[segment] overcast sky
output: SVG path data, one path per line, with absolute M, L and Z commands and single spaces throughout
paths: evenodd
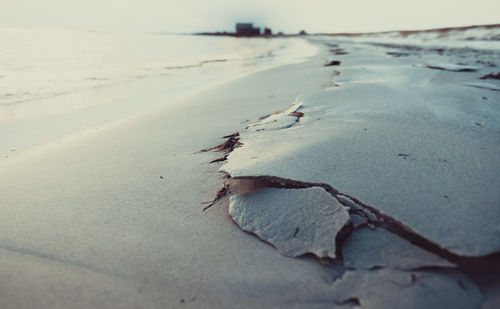
M 0 26 L 5 27 L 65 28 L 120 30 L 186 32 L 225 30 L 232 30 L 236 21 L 253 22 L 260 26 L 270 26 L 274 31 L 295 32 L 304 29 L 310 32 L 358 32 L 409 29 L 420 29 L 437 27 L 500 23 L 500 0 L 476 0 L 472 1 L 460 0 L 305 0 L 185 0 L 181 1 L 167 0 L 0 0 Z

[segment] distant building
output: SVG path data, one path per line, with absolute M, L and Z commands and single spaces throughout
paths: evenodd
M 307 32 L 305 30 L 301 30 L 299 33 L 299 35 L 307 35 Z
M 256 36 L 260 35 L 260 28 L 256 27 L 254 27 L 252 23 L 237 23 L 236 26 L 236 35 L 239 36 Z
M 264 35 L 268 36 L 272 35 L 272 30 L 269 28 L 264 28 Z

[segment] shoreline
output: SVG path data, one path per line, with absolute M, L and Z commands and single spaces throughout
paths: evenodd
M 472 76 L 482 76 L 484 72 L 451 72 L 408 65 L 407 59 L 389 56 L 385 48 L 326 41 L 318 54 L 303 62 L 257 72 L 190 95 L 142 116 L 131 118 L 85 138 L 73 138 L 42 153 L 21 156 L 0 167 L 0 193 L 6 205 L 0 210 L 7 223 L 0 228 L 2 238 L 0 260 L 10 267 L 0 267 L 2 294 L 2 304 L 12 307 L 42 305 L 53 307 L 86 307 L 90 301 L 100 307 L 161 307 L 230 308 L 239 307 L 328 308 L 334 306 L 386 307 L 397 302 L 402 307 L 495 307 L 500 284 L 489 264 L 484 273 L 454 267 L 459 262 L 402 236 L 384 225 L 387 218 L 394 218 L 439 243 L 445 242 L 447 251 L 478 257 L 495 251 L 494 231 L 488 223 L 495 215 L 477 217 L 478 210 L 466 217 L 484 220 L 484 238 L 468 242 L 464 236 L 478 235 L 448 208 L 436 214 L 426 207 L 458 206 L 472 196 L 474 206 L 480 207 L 484 188 L 455 189 L 465 183 L 435 176 L 434 169 L 447 177 L 448 167 L 462 179 L 475 179 L 480 172 L 485 180 L 497 184 L 485 167 L 495 174 L 495 139 L 499 133 L 495 116 L 500 113 L 492 104 L 500 95 L 492 91 L 458 87 Z M 234 148 L 223 165 L 207 163 L 220 157 L 221 153 L 198 153 L 222 142 L 224 137 L 239 130 L 241 146 Z M 211 200 L 226 180 L 217 173 L 218 168 L 250 184 L 232 183 L 229 193 L 204 212 L 205 203 Z M 430 185 L 439 184 L 438 191 L 413 185 L 411 177 L 422 170 Z M 340 223 L 334 228 L 319 229 L 310 234 L 310 227 L 324 218 Z M 348 195 L 318 198 L 322 183 Z M 468 109 L 467 100 L 442 99 L 458 90 L 462 96 L 474 95 L 474 109 Z M 280 225 L 260 225 L 261 211 L 270 211 L 269 216 L 277 215 Z M 462 163 L 475 157 L 481 164 L 464 177 Z M 433 229 L 451 222 L 462 228 L 444 235 Z M 311 212 L 318 201 L 329 207 L 319 216 Z M 431 223 L 426 230 L 418 225 L 422 216 Z M 403 201 L 410 206 L 399 212 L 395 201 Z M 293 202 L 300 214 L 277 212 L 290 210 Z M 315 188 L 299 188 L 301 183 L 315 183 Z M 327 244 L 316 234 L 328 233 Z M 478 137 L 487 146 L 472 143 Z M 424 104 L 435 99 L 441 99 L 439 104 Z M 436 58 L 421 60 L 433 65 Z M 303 248 L 321 257 L 304 254 Z M 287 199 L 290 192 L 296 194 L 292 200 Z M 422 204 L 417 198 L 430 198 Z M 341 219 L 330 213 L 342 213 Z M 372 213 L 362 205 L 373 207 Z M 437 192 L 440 204 L 434 201 Z
M 87 137 L 71 139 L 44 151 L 25 155 L 0 166 L 2 179 L 0 190 L 3 202 L 1 213 L 6 222 L 0 232 L 3 236 L 1 248 L 11 253 L 0 254 L 0 258 L 8 267 L 1 267 L 2 304 L 8 307 L 31 306 L 42 304 L 52 307 L 86 307 L 90 301 L 102 307 L 113 307 L 117 304 L 132 308 L 135 303 L 145 307 L 175 307 L 183 303 L 196 307 L 233 307 L 245 300 L 247 307 L 254 307 L 265 301 L 283 306 L 291 301 L 304 304 L 311 295 L 307 292 L 320 285 L 321 279 L 317 275 L 322 267 L 311 261 L 286 259 L 267 246 L 261 246 L 259 241 L 243 233 L 215 208 L 209 212 L 202 212 L 203 203 L 212 199 L 220 180 L 215 167 L 206 163 L 211 154 L 193 154 L 218 140 L 239 123 L 259 117 L 264 109 L 281 108 L 300 93 L 319 88 L 318 80 L 327 80 L 329 75 L 316 57 L 306 62 L 284 66 L 249 75 L 197 94 L 143 117 L 135 118 Z M 287 301 L 276 299 L 272 290 L 294 284 Z M 311 62 L 322 72 L 319 77 L 316 69 L 310 72 Z M 261 299 L 254 299 L 251 294 L 263 295 Z M 276 286 L 268 291 L 265 287 L 272 283 Z M 44 272 L 42 278 L 33 273 Z M 288 269 L 298 269 L 293 274 Z
M 275 55 L 259 55 L 254 58 L 206 61 L 202 61 L 199 66 L 176 70 L 168 67 L 167 70 L 174 73 L 155 75 L 98 86 L 87 89 L 10 105 L 0 106 L 0 128 L 2 133 L 0 137 L 0 162 L 16 157 L 21 153 L 42 147 L 48 143 L 60 142 L 79 134 L 79 131 L 100 130 L 116 121 L 137 117 L 159 110 L 172 102 L 244 77 L 248 75 L 285 65 L 302 61 L 302 57 L 310 57 L 314 50 L 308 42 L 300 43 L 293 42 L 273 52 L 283 57 L 275 57 Z

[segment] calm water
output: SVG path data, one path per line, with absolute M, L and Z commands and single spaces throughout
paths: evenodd
M 195 67 L 201 64 L 215 64 L 224 61 L 238 61 L 265 58 L 292 45 L 284 40 L 271 40 L 255 39 L 245 40 L 230 38 L 148 34 L 113 33 L 90 31 L 34 30 L 0 29 L 0 105 L 13 104 L 120 82 L 141 78 L 176 74 L 180 67 Z
M 10 150 L 19 150 L 107 122 L 124 118 L 164 105 L 176 98 L 196 90 L 250 73 L 283 64 L 297 62 L 315 53 L 317 49 L 301 39 L 240 39 L 225 37 L 210 37 L 179 35 L 149 34 L 64 30 L 0 29 L 0 154 L 10 154 Z

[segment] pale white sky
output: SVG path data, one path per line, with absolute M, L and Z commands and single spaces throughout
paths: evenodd
M 270 26 L 274 31 L 295 32 L 304 29 L 310 32 L 358 32 L 409 29 L 420 29 L 437 27 L 500 23 L 500 0 L 476 0 L 472 1 L 456 0 L 298 0 L 187 0 L 180 1 L 167 0 L 0 0 L 0 27 L 70 28 L 116 30 L 187 32 L 225 30 L 232 30 L 236 21 L 249 21 L 261 26 Z

